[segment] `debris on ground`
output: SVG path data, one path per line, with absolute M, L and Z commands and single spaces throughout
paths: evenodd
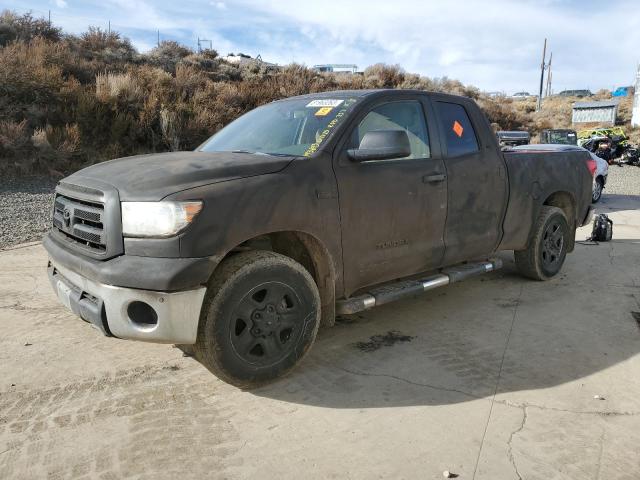
M 383 335 L 375 335 L 370 337 L 370 341 L 366 342 L 357 342 L 352 345 L 364 352 L 372 352 L 377 350 L 384 346 L 392 346 L 397 343 L 402 342 L 409 342 L 416 337 L 401 334 L 399 331 L 389 331 Z
M 25 348 L 27 346 L 31 346 L 32 344 L 33 343 L 25 342 L 24 344 Z
M 600 395 L 594 395 L 594 397 L 593 398 L 597 400 L 605 400 L 605 397 L 604 397 Z
M 443 471 L 443 477 L 446 478 L 457 478 L 458 476 L 458 475 L 447 470 Z

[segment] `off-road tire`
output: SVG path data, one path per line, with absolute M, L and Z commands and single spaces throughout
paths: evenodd
M 272 381 L 291 371 L 308 352 L 315 339 L 320 323 L 320 299 L 318 289 L 312 277 L 304 267 L 290 258 L 270 251 L 249 251 L 236 254 L 223 261 L 210 280 L 201 313 L 196 344 L 194 348 L 196 358 L 217 376 L 228 383 L 244 388 L 253 388 Z
M 570 229 L 565 214 L 559 207 L 543 206 L 535 223 L 526 249 L 514 251 L 516 267 L 523 276 L 537 280 L 548 280 L 559 272 L 565 260 L 570 237 Z M 551 233 L 555 236 L 557 231 L 551 232 L 555 226 L 561 229 L 561 244 L 558 249 L 557 243 L 550 238 Z M 556 245 L 557 252 L 553 247 L 550 243 Z

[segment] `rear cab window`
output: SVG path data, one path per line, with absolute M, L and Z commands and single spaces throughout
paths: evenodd
M 448 157 L 455 157 L 472 154 L 479 151 L 479 147 L 477 137 L 465 108 L 459 104 L 449 102 L 437 101 L 435 102 L 439 117 L 440 125 L 444 135 Z

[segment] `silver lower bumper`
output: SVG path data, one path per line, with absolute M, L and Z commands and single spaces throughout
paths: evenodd
M 96 326 L 105 333 L 119 338 L 160 343 L 195 344 L 199 319 L 206 288 L 202 287 L 190 290 L 175 292 L 164 292 L 141 290 L 108 285 L 95 282 L 51 261 L 49 261 L 49 277 L 55 292 L 62 303 L 73 312 Z M 131 302 L 143 302 L 152 308 L 156 315 L 156 323 L 141 323 L 133 320 L 129 314 Z

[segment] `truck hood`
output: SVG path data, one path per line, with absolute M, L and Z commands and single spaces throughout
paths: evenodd
M 66 178 L 65 182 L 82 185 L 84 179 L 94 180 L 107 183 L 115 187 L 119 192 L 120 199 L 124 201 L 157 201 L 169 195 L 183 190 L 214 183 L 277 172 L 283 170 L 294 158 L 245 153 L 219 152 L 202 152 L 186 151 L 156 154 L 140 155 L 116 159 L 91 166 L 77 172 Z

